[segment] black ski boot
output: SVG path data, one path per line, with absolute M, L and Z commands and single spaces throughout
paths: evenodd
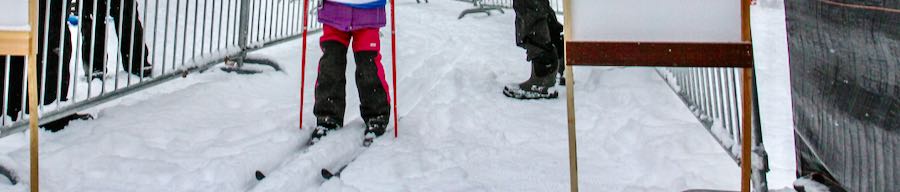
M 386 131 L 388 123 L 389 116 L 385 115 L 386 116 L 380 116 L 366 120 L 366 129 L 364 133 L 364 139 L 363 146 L 367 147 L 371 145 L 375 138 L 383 135 Z
M 322 137 L 326 136 L 329 131 L 332 131 L 337 129 L 341 126 L 330 118 L 318 118 L 317 124 L 318 124 L 316 128 L 313 130 L 309 140 L 309 145 L 312 145 L 316 143 L 321 140 Z
M 532 70 L 531 77 L 523 83 L 508 85 L 505 87 L 503 92 L 505 96 L 518 99 L 550 99 L 558 97 L 558 93 L 555 89 L 558 67 L 555 55 L 540 57 L 532 60 Z

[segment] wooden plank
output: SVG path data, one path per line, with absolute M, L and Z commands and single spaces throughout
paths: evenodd
M 29 157 L 30 161 L 30 191 L 35 192 L 39 191 L 39 137 L 39 133 L 38 128 L 39 124 L 37 72 L 37 60 L 38 38 L 32 38 L 34 37 L 38 37 L 38 0 L 29 0 L 28 12 L 29 14 L 29 24 L 31 27 L 30 36 L 27 43 L 28 51 L 26 58 L 28 62 L 28 98 L 29 104 L 28 104 L 30 124 L 30 140 L 30 153 Z
M 25 31 L 0 31 L 0 55 L 27 55 L 29 52 L 29 32 Z
M 755 86 L 753 79 L 754 69 L 752 65 L 743 70 L 743 95 L 742 99 L 743 107 L 743 118 L 741 158 L 741 192 L 751 192 L 751 179 L 752 169 L 751 148 L 753 144 L 752 137 L 752 110 L 752 86 Z M 752 42 L 752 37 L 750 21 L 750 8 L 751 0 L 741 0 L 741 12 L 742 40 L 745 42 Z M 750 57 L 750 61 L 752 64 L 753 59 L 752 55 Z M 752 47 L 750 51 L 752 53 Z
M 748 68 L 753 66 L 753 55 L 751 43 L 696 43 L 674 42 L 598 42 L 570 41 L 566 44 L 566 65 L 604 66 L 636 66 L 659 67 L 733 67 Z
M 567 105 L 567 117 L 568 137 L 569 159 L 570 185 L 570 192 L 579 192 L 578 183 L 577 153 L 575 107 L 574 98 L 574 85 L 575 87 L 574 78 L 573 67 L 566 65 L 564 74 L 566 79 Z M 564 11 L 564 37 L 572 37 L 573 29 L 571 24 L 573 19 L 571 11 Z M 563 0 L 563 6 L 564 10 L 572 10 L 572 0 Z M 563 56 L 564 58 L 568 58 L 569 52 L 565 52 Z M 564 44 L 564 49 L 568 45 Z

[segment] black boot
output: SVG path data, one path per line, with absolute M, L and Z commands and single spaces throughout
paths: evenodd
M 552 53 L 534 59 L 532 62 L 532 70 L 531 77 L 523 83 L 508 85 L 505 87 L 503 93 L 508 97 L 519 99 L 541 99 L 545 98 L 550 99 L 558 97 L 558 93 L 555 89 L 558 66 L 556 55 Z
M 369 146 L 374 140 L 374 138 L 382 136 L 386 131 L 389 120 L 390 115 L 382 115 L 384 116 L 379 116 L 371 118 L 365 120 L 366 128 L 364 135 L 364 139 L 363 146 Z
M 331 118 L 324 117 L 322 118 L 317 118 L 317 126 L 313 131 L 310 138 L 309 143 L 309 145 L 315 144 L 316 142 L 320 141 L 322 137 L 326 136 L 328 132 L 335 130 L 341 127 L 341 122 L 340 124 L 338 120 Z

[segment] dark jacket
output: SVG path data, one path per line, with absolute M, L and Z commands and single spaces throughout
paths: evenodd
M 518 46 L 526 49 L 528 60 L 531 60 L 540 56 L 546 51 L 557 51 L 553 45 L 555 40 L 560 40 L 563 27 L 558 21 L 555 12 L 550 6 L 548 0 L 517 0 L 513 2 L 513 8 L 516 14 L 515 27 L 516 25 L 516 42 Z

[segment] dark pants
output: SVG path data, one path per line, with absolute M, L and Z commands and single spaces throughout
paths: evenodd
M 122 56 L 122 67 L 132 74 L 145 77 L 150 75 L 150 64 L 147 57 L 141 57 L 149 53 L 144 42 L 144 32 L 142 22 L 135 18 L 138 12 L 135 9 L 135 0 L 109 0 L 111 5 L 107 5 L 107 0 L 97 0 L 96 17 L 94 14 L 94 0 L 82 0 L 83 11 L 81 15 L 82 34 L 84 34 L 84 43 L 82 46 L 83 57 L 85 68 L 92 68 L 94 72 L 103 72 L 106 52 L 107 25 L 106 18 L 108 7 L 117 33 L 121 31 L 118 35 L 120 42 L 119 50 Z M 91 41 L 97 39 L 93 46 L 93 53 L 91 50 Z
M 536 60 L 539 62 L 533 62 L 534 66 L 535 74 L 539 76 L 544 76 L 560 66 L 558 61 L 563 55 L 563 46 L 562 35 L 563 27 L 558 21 L 555 14 L 547 0 L 517 0 L 513 2 L 513 8 L 516 14 L 516 18 L 515 22 L 516 28 L 516 42 L 518 46 L 526 49 L 527 60 L 532 61 Z
M 70 74 L 69 67 L 71 59 L 72 48 L 70 39 L 72 35 L 66 27 L 65 20 L 68 7 L 64 7 L 67 1 L 51 1 L 49 8 L 46 1 L 39 1 L 38 49 L 37 58 L 37 64 L 38 86 L 44 84 L 43 80 L 47 81 L 43 88 L 39 88 L 39 96 L 44 95 L 43 105 L 53 103 L 57 98 L 57 91 L 62 102 L 68 100 L 68 91 Z M 12 56 L 7 64 L 7 57 L 0 57 L 0 64 L 0 82 L 8 92 L 8 97 L 0 92 L 0 101 L 6 97 L 8 105 L 6 113 L 15 120 L 22 109 L 24 82 L 27 73 L 25 69 L 26 61 L 23 56 Z M 9 77 L 6 76 L 6 70 L 9 70 Z M 45 41 L 49 43 L 45 47 Z
M 386 83 L 380 54 L 378 53 L 380 46 L 379 34 L 377 29 L 360 29 L 349 32 L 344 32 L 325 24 L 323 37 L 320 39 L 323 55 L 319 63 L 319 70 L 315 90 L 315 98 L 314 113 L 317 118 L 317 124 L 324 127 L 335 128 L 330 126 L 342 126 L 345 108 L 345 97 L 347 54 L 349 45 L 353 47 L 356 69 L 355 77 L 361 104 L 360 108 L 361 116 L 367 125 L 377 124 L 383 127 L 388 123 L 391 109 L 387 83 Z

